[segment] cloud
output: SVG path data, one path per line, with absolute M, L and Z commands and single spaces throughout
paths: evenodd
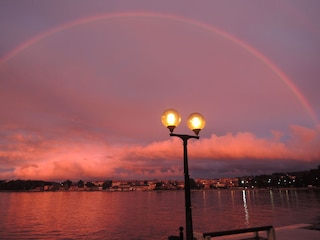
M 51 179 L 60 180 L 71 179 L 75 180 L 86 179 L 155 179 L 175 179 L 183 177 L 183 150 L 182 141 L 177 138 L 172 138 L 147 144 L 108 144 L 102 138 L 85 135 L 81 138 L 67 138 L 51 139 L 31 132 L 21 135 L 9 131 L 6 140 L 7 144 L 0 149 L 0 157 L 3 169 L 0 173 L 0 178 L 41 179 Z M 320 131 L 316 128 L 312 129 L 295 125 L 290 127 L 287 134 L 273 131 L 270 138 L 260 138 L 249 132 L 241 132 L 234 134 L 228 133 L 222 136 L 212 135 L 208 138 L 202 138 L 198 140 L 190 139 L 188 146 L 189 166 L 192 177 L 224 177 L 272 173 L 278 171 L 297 171 L 317 167 L 320 163 Z
M 290 133 L 287 137 L 282 133 L 279 132 L 271 138 L 260 138 L 249 132 L 240 132 L 235 134 L 229 133 L 223 136 L 211 135 L 211 137 L 198 140 L 188 140 L 193 142 L 189 144 L 189 153 L 190 157 L 201 160 L 202 159 L 223 159 L 234 160 L 247 158 L 248 159 L 288 159 L 305 161 L 320 160 L 320 151 L 318 148 L 320 141 L 320 136 L 318 130 L 295 125 L 290 127 Z M 166 141 L 153 143 L 146 146 L 133 146 L 127 149 L 125 159 L 140 158 L 145 158 L 148 156 L 152 156 L 152 158 L 175 159 L 182 153 L 182 146 L 178 145 L 179 140 L 170 140 Z

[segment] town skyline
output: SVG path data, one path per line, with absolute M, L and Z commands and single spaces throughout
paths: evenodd
M 67 180 L 55 182 L 37 180 L 0 180 L 0 190 L 5 191 L 108 191 L 115 192 L 138 191 L 167 190 L 184 190 L 184 180 L 171 179 L 135 180 L 118 180 L 114 179 L 91 181 L 92 180 L 85 181 L 81 180 L 75 181 Z M 316 169 L 311 169 L 307 171 L 303 171 L 290 173 L 274 173 L 269 175 L 244 176 L 233 178 L 228 178 L 196 179 L 190 178 L 190 188 L 200 190 L 227 189 L 236 189 L 285 188 L 320 188 L 320 166 Z

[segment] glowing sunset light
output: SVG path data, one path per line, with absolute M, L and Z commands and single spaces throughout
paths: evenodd
M 198 134 L 201 129 L 201 138 L 189 145 L 190 177 L 213 178 L 305 170 L 317 167 L 320 163 L 320 105 L 318 89 L 320 89 L 320 69 L 315 63 L 320 62 L 320 4 L 311 1 L 289 2 L 284 0 L 263 2 L 245 1 L 229 3 L 216 1 L 208 2 L 200 7 L 194 3 L 174 2 L 169 7 L 163 2 L 149 3 L 143 0 L 139 5 L 105 2 L 98 5 L 82 1 L 75 6 L 67 1 L 54 3 L 39 2 L 37 9 L 30 7 L 30 1 L 26 0 L 17 9 L 15 1 L 0 2 L 0 27 L 2 36 L 0 43 L 0 179 L 49 179 L 58 180 L 75 179 L 169 179 L 182 178 L 181 153 L 181 141 L 169 138 L 162 125 L 175 132 L 191 133 L 189 129 Z M 200 115 L 187 115 L 193 111 L 200 111 Z M 162 113 L 169 105 L 177 109 L 169 109 Z M 61 8 L 65 14 L 61 16 Z

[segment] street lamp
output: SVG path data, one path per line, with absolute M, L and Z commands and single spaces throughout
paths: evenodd
M 181 116 L 176 110 L 172 109 L 167 109 L 162 115 L 161 119 L 164 126 L 168 128 L 170 132 L 170 136 L 174 137 L 178 137 L 183 140 L 184 158 L 184 170 L 185 192 L 185 198 L 186 220 L 186 240 L 193 240 L 193 236 L 192 215 L 191 208 L 190 185 L 188 165 L 187 146 L 187 141 L 191 138 L 199 139 L 199 132 L 204 128 L 205 124 L 205 120 L 203 116 L 198 113 L 194 113 L 190 114 L 187 120 L 187 126 L 197 135 L 193 135 L 177 134 L 173 133 L 174 129 L 180 124 L 181 120 Z

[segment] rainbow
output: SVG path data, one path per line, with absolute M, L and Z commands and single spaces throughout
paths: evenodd
M 190 25 L 212 32 L 216 33 L 225 38 L 233 42 L 247 51 L 252 54 L 273 71 L 285 84 L 297 98 L 309 115 L 314 122 L 318 125 L 318 121 L 314 111 L 307 99 L 289 78 L 270 60 L 260 52 L 251 46 L 244 42 L 225 32 L 220 29 L 196 20 L 190 19 L 184 17 L 166 14 L 162 14 L 150 12 L 121 12 L 123 13 L 118 13 L 99 15 L 82 19 L 77 20 L 69 23 L 58 26 L 40 34 L 20 45 L 1 59 L 0 60 L 0 67 L 6 62 L 18 54 L 25 49 L 38 42 L 48 37 L 57 33 L 76 26 L 96 21 L 103 20 L 107 20 L 119 18 L 138 17 L 155 18 L 166 19 Z

